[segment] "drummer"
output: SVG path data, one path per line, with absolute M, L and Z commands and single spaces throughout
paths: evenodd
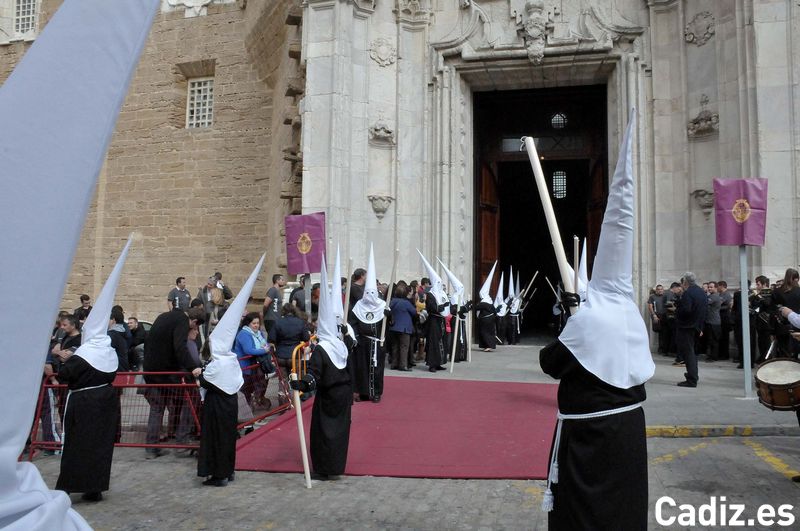
M 796 313 L 787 307 L 781 307 L 780 310 L 783 317 L 787 319 L 794 328 L 800 329 L 800 314 Z M 800 483 L 800 475 L 792 477 L 792 481 Z M 796 412 L 798 418 L 798 422 L 800 425 L 800 408 Z

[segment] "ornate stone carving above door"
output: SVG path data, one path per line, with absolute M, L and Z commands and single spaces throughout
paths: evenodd
M 370 58 L 372 59 L 382 67 L 389 66 L 395 62 L 397 57 L 396 50 L 392 43 L 387 38 L 379 37 L 372 42 L 370 48 Z
M 387 194 L 377 193 L 368 195 L 368 198 L 371 203 L 374 212 L 377 218 L 381 219 L 384 217 L 394 198 Z
M 233 3 L 237 0 L 162 0 L 162 12 L 174 11 L 175 9 L 185 8 L 184 17 L 189 18 L 199 16 L 203 16 L 207 14 L 207 6 L 214 3 L 221 4 Z M 242 3 L 240 7 L 244 8 Z
M 704 11 L 696 14 L 686 26 L 684 31 L 685 41 L 688 43 L 694 44 L 699 47 L 707 43 L 715 33 L 715 20 L 712 14 L 708 11 Z

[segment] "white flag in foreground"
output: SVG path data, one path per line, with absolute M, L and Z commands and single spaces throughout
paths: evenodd
M 4 230 L 0 232 L 0 268 L 5 276 L 4 289 L 8 309 L 0 322 L 0 419 L 0 528 L 32 530 L 87 529 L 87 524 L 71 507 L 66 494 L 49 490 L 33 464 L 17 462 L 33 418 L 51 326 L 57 311 L 98 175 L 128 86 L 160 0 L 66 0 L 0 90 L 0 218 Z

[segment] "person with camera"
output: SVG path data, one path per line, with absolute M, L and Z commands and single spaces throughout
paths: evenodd
M 668 336 L 665 340 L 668 354 L 676 353 L 676 358 L 672 366 L 685 366 L 684 360 L 677 357 L 677 347 L 676 343 L 677 329 L 677 303 L 682 293 L 681 285 L 677 282 L 672 282 L 668 291 L 666 292 L 664 300 L 664 309 L 665 313 L 664 317 L 666 325 L 662 327 Z
M 706 337 L 706 356 L 705 361 L 710 362 L 716 362 L 719 358 L 719 338 L 721 334 L 721 298 L 717 290 L 716 282 L 708 282 L 707 309 L 703 336 Z
M 667 355 L 668 345 L 664 345 L 669 333 L 665 331 L 666 326 L 665 319 L 665 299 L 666 297 L 663 285 L 658 284 L 649 298 L 647 302 L 648 311 L 650 315 L 652 331 L 658 335 L 658 353 Z
M 729 345 L 730 332 L 732 328 L 732 318 L 731 314 L 732 300 L 732 293 L 728 290 L 727 281 L 721 280 L 716 283 L 717 289 L 720 299 L 720 321 L 721 325 L 720 332 L 720 336 L 718 346 L 718 360 L 727 360 L 730 358 Z

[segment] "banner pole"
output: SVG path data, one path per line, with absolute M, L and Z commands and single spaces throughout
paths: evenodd
M 743 347 L 742 362 L 744 369 L 744 376 L 745 398 L 753 398 L 751 358 L 752 359 L 750 336 L 749 303 L 749 292 L 747 284 L 747 256 L 746 245 L 739 245 L 739 252 L 740 277 L 741 295 L 741 303 L 740 307 L 742 328 L 742 343 Z

